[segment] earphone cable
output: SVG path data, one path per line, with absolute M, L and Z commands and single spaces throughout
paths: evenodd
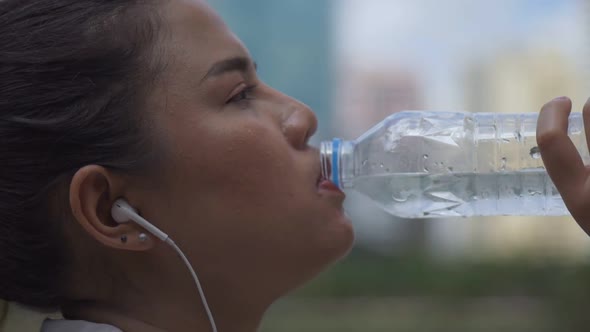
M 165 242 L 169 244 L 177 253 L 183 261 L 186 266 L 189 270 L 197 287 L 198 291 L 204 307 L 211 326 L 212 332 L 217 332 L 217 328 L 211 311 L 210 309 L 203 290 L 200 282 L 196 273 L 188 260 L 180 248 L 169 238 Z

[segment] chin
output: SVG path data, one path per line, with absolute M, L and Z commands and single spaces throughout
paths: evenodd
M 353 247 L 355 238 L 354 231 L 351 224 L 347 224 L 342 230 L 338 237 L 335 237 L 331 243 L 332 245 L 327 248 L 328 256 L 326 267 L 346 257 L 351 251 Z
M 281 271 L 276 279 L 280 279 L 279 287 L 275 289 L 274 298 L 273 302 L 291 293 L 304 286 L 347 255 L 351 251 L 354 240 L 353 231 L 342 237 L 337 241 L 331 240 L 329 246 L 324 246 L 315 250 L 314 253 L 310 253 L 305 257 L 299 257 L 293 260 L 294 263 L 287 269 Z
M 313 279 L 325 270 L 349 254 L 354 244 L 354 231 L 352 225 L 348 219 L 336 220 L 332 219 L 328 220 L 313 220 L 314 224 L 314 228 L 311 233 L 307 232 L 298 243 L 297 247 L 290 250 L 294 255 L 283 262 L 290 262 L 287 266 L 280 264 L 283 268 L 274 271 L 281 275 L 277 280 L 282 280 L 281 284 L 283 285 L 281 295 L 285 295 L 297 289 Z
M 354 229 L 350 220 L 343 214 L 341 219 L 330 226 L 327 233 L 317 239 L 317 243 L 318 245 L 328 258 L 328 264 L 341 259 L 349 253 L 353 246 L 355 238 Z
M 313 264 L 314 268 L 310 269 L 311 271 L 309 279 L 313 278 L 332 265 L 346 257 L 350 252 L 354 243 L 354 231 L 350 222 L 337 229 L 332 229 L 329 235 L 324 234 L 315 239 L 315 252 L 311 254 L 310 260 Z

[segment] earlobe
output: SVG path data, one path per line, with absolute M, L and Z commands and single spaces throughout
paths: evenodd
M 111 215 L 111 209 L 116 199 L 122 196 L 125 185 L 121 179 L 115 176 L 102 166 L 90 165 L 79 169 L 73 177 L 70 184 L 69 198 L 72 216 L 78 223 L 90 236 L 106 246 L 117 249 L 137 251 L 143 251 L 151 249 L 155 244 L 151 237 L 146 238 L 140 235 L 147 232 L 134 223 L 117 223 Z

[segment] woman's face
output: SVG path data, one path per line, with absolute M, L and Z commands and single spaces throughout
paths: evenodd
M 255 65 L 246 49 L 217 16 L 202 2 L 194 0 L 175 0 L 166 4 L 163 12 L 164 30 L 162 37 L 166 68 L 151 101 L 153 108 L 150 114 L 154 124 L 153 135 L 165 153 L 164 166 L 152 181 L 150 189 L 138 186 L 132 198 L 144 216 L 169 234 L 185 252 L 201 275 L 208 275 L 211 283 L 233 287 L 265 287 L 274 292 L 284 292 L 313 276 L 328 264 L 343 256 L 350 249 L 353 239 L 352 226 L 342 210 L 343 194 L 317 188 L 320 166 L 318 151 L 306 144 L 316 129 L 316 117 L 307 106 L 267 86 L 257 78 Z

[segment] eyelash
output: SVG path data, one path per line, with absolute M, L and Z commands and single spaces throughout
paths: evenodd
M 257 86 L 255 85 L 251 85 L 253 86 L 248 86 L 246 87 L 228 101 L 228 104 L 233 103 L 237 103 L 248 100 L 252 100 L 253 99 L 251 95 L 251 93 L 255 90 Z

